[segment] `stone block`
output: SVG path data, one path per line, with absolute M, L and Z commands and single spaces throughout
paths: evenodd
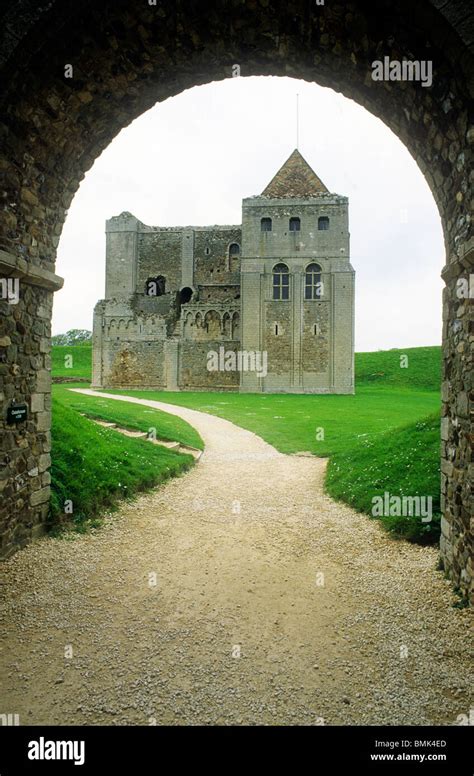
M 36 393 L 48 393 L 51 388 L 51 372 L 47 370 L 38 370 L 36 378 Z
M 457 394 L 456 405 L 457 413 L 461 418 L 465 418 L 469 417 L 469 405 L 468 396 L 466 392 L 461 392 Z
M 444 416 L 441 420 L 441 439 L 445 441 L 449 440 L 449 418 Z
M 49 353 L 51 348 L 50 342 L 51 341 L 47 338 L 44 337 L 40 339 L 40 353 L 46 354 Z
M 36 427 L 38 431 L 49 431 L 51 424 L 51 412 L 39 412 L 37 416 L 37 423 Z
M 443 515 L 441 518 L 441 530 L 444 537 L 449 540 L 451 536 L 451 527 L 450 522 L 449 524 Z
M 31 413 L 42 412 L 44 409 L 44 403 L 45 395 L 42 393 L 34 393 L 31 397 Z
M 441 462 L 441 470 L 449 479 L 452 475 L 454 470 L 454 467 L 452 463 L 448 461 L 443 459 Z
M 39 456 L 38 467 L 39 472 L 41 473 L 45 471 L 51 466 L 51 457 L 49 453 L 47 454 L 43 454 Z
M 50 488 L 51 487 L 47 486 L 31 494 L 30 503 L 32 507 L 42 504 L 50 500 Z

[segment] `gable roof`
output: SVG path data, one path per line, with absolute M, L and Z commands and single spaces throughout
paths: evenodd
M 268 185 L 263 191 L 261 196 L 272 198 L 306 198 L 316 196 L 325 193 L 329 193 L 326 187 L 300 153 L 296 148 Z

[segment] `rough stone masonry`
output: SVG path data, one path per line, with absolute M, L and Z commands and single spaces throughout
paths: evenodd
M 348 199 L 330 192 L 296 149 L 260 196 L 243 199 L 243 224 L 236 226 L 182 227 L 147 227 L 128 212 L 107 221 L 106 266 L 106 298 L 96 304 L 93 333 L 93 387 L 138 388 L 158 388 L 170 390 L 234 390 L 258 392 L 354 393 L 354 272 L 349 259 Z M 265 370 L 256 368 L 261 361 L 264 353 Z M 210 359 L 219 366 L 210 370 Z
M 445 239 L 442 416 L 443 567 L 466 598 L 472 590 L 473 569 L 474 461 L 474 298 L 459 295 L 459 280 L 467 284 L 474 271 L 474 242 L 472 236 L 474 33 L 474 7 L 464 0 L 377 0 L 333 0 L 320 6 L 303 0 L 250 0 L 246 3 L 209 0 L 205 6 L 192 0 L 158 0 L 155 7 L 139 0 L 54 0 L 39 4 L 31 0 L 3 0 L 0 9 L 0 196 L 0 277 L 20 277 L 20 301 L 16 307 L 0 300 L 0 375 L 2 455 L 0 470 L 0 557 L 15 551 L 44 527 L 49 487 L 39 470 L 39 456 L 49 455 L 49 352 L 52 293 L 61 283 L 54 274 L 56 251 L 67 211 L 85 173 L 120 130 L 152 106 L 193 86 L 231 77 L 236 63 L 242 76 L 269 75 L 299 78 L 335 89 L 381 118 L 407 147 L 425 177 L 439 209 Z M 415 81 L 390 82 L 373 80 L 371 65 L 387 56 L 401 62 L 404 58 L 433 61 L 433 87 L 427 88 Z M 13 397 L 29 404 L 29 421 L 10 427 L 5 419 Z

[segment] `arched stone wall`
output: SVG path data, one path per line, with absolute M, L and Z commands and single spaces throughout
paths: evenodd
M 20 299 L 15 306 L 0 301 L 0 348 L 5 352 L 0 367 L 4 427 L 5 407 L 12 399 L 28 401 L 31 419 L 20 427 L 3 428 L 4 465 L 1 469 L 0 554 L 6 555 L 40 531 L 46 517 L 49 493 L 50 363 L 49 351 L 51 295 L 61 282 L 54 274 L 55 254 L 67 210 L 83 176 L 116 133 L 153 104 L 192 86 L 233 76 L 262 74 L 287 75 L 317 82 L 342 92 L 381 118 L 408 147 L 430 185 L 442 219 L 446 248 L 444 311 L 444 356 L 442 453 L 444 511 L 442 553 L 446 567 L 455 583 L 466 593 L 473 572 L 469 561 L 470 517 L 474 512 L 469 480 L 472 475 L 472 426 L 470 422 L 474 392 L 472 362 L 473 300 L 460 296 L 459 279 L 468 280 L 474 265 L 470 226 L 471 156 L 474 131 L 467 112 L 472 105 L 472 13 L 462 0 L 378 0 L 332 0 L 321 6 L 310 0 L 208 0 L 204 9 L 199 0 L 156 0 L 156 6 L 142 0 L 55 0 L 40 5 L 32 0 L 5 0 L 0 13 L 0 79 L 6 86 L 0 98 L 0 172 L 2 176 L 0 220 L 0 276 L 13 275 L 20 278 Z M 385 57 L 433 60 L 434 82 L 430 89 L 415 83 L 373 82 L 370 63 Z

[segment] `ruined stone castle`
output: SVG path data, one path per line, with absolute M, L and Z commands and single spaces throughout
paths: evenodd
M 349 259 L 348 198 L 331 193 L 296 149 L 261 194 L 242 200 L 242 225 L 169 227 L 150 227 L 126 212 L 106 222 L 106 298 L 97 303 L 94 313 L 93 338 L 93 387 L 150 388 L 170 390 L 239 390 L 243 392 L 354 393 L 354 272 Z

